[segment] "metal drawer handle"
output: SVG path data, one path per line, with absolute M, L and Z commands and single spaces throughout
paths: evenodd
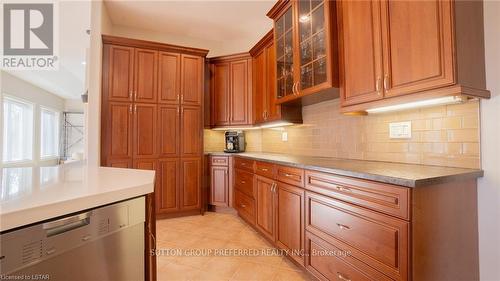
M 267 172 L 269 170 L 266 168 L 261 168 L 262 171 Z
M 241 163 L 242 166 L 246 166 L 246 163 Z
M 351 228 L 349 226 L 338 223 L 337 222 L 337 225 L 340 229 L 345 230 L 343 229 L 348 230 Z
M 293 175 L 286 173 L 285 172 L 285 177 L 292 177 Z
M 245 184 L 247 182 L 245 181 L 240 181 L 241 184 Z
M 245 204 L 241 204 L 241 207 L 244 208 L 247 206 Z
M 82 236 L 82 241 L 88 241 L 91 237 L 91 235 L 87 235 L 83 237 Z
M 342 186 L 336 186 L 336 188 L 340 191 L 347 192 L 351 192 L 352 190 L 350 188 Z
M 56 249 L 54 248 L 51 249 L 46 251 L 46 254 L 49 255 L 50 255 L 56 252 Z
M 337 276 L 339 280 L 347 281 L 351 281 L 351 279 L 350 279 L 341 273 L 339 272 L 337 272 Z

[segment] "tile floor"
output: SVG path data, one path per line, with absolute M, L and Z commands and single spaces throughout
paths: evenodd
M 219 249 L 229 249 L 239 251 L 247 249 L 260 250 L 265 249 L 270 250 L 275 249 L 254 230 L 238 217 L 232 214 L 226 214 L 209 212 L 202 216 L 195 216 L 161 220 L 157 220 L 157 249 L 164 249 L 163 254 L 157 257 L 157 266 L 158 280 L 260 280 L 264 281 L 269 280 L 275 281 L 282 280 L 292 281 L 297 280 L 312 280 L 301 269 L 284 257 L 276 255 L 240 255 L 222 256 Z M 192 253 L 197 254 L 201 253 L 201 256 L 186 256 Z M 212 254 L 207 254 L 210 249 Z M 216 250 L 219 254 L 213 254 Z

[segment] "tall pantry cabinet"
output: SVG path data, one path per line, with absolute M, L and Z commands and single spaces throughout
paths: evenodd
M 101 165 L 114 167 L 156 170 L 155 204 L 157 217 L 183 214 L 198 213 L 202 210 L 201 194 L 203 158 L 203 87 L 205 55 L 209 52 L 204 50 L 103 35 L 102 105 L 101 144 Z

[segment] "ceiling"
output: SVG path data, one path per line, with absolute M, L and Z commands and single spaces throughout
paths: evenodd
M 9 73 L 63 98 L 68 99 L 79 99 L 85 88 L 85 65 L 81 64 L 86 60 L 86 51 L 89 46 L 90 39 L 86 32 L 90 27 L 90 1 L 59 1 L 59 25 L 59 69 L 55 71 L 46 71 L 36 70 L 30 71 L 24 70 L 8 71 Z
M 240 52 L 247 51 L 272 28 L 272 20 L 265 15 L 276 2 L 268 0 L 224 1 L 199 0 L 195 1 L 139 1 L 105 0 L 107 11 L 113 25 L 153 31 L 159 33 L 168 34 L 170 38 L 174 36 L 182 37 L 197 38 L 200 43 L 206 42 L 205 49 L 214 46 L 213 42 L 219 42 L 225 52 Z M 213 56 L 214 52 L 220 55 L 221 50 L 210 50 L 209 56 Z M 202 48 L 204 46 L 190 46 Z

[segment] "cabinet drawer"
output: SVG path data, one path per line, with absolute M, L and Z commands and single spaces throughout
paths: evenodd
M 255 191 L 254 190 L 254 176 L 253 174 L 239 169 L 235 169 L 234 172 L 234 187 L 252 198 L 254 198 Z
M 262 162 L 256 161 L 255 168 L 255 173 L 262 176 L 269 178 L 274 179 L 275 173 L 275 165 L 271 163 L 266 162 Z
M 276 168 L 277 180 L 290 184 L 301 187 L 304 187 L 304 170 L 302 169 L 284 166 L 278 165 Z
M 306 233 L 306 250 L 309 255 L 306 255 L 306 269 L 321 280 L 336 280 L 377 281 L 389 281 L 394 280 L 377 271 L 353 257 L 351 252 L 334 244 L 331 244 L 310 233 Z
M 235 190 L 234 205 L 234 206 L 238 212 L 239 215 L 248 222 L 252 224 L 253 225 L 255 225 L 255 201 L 251 198 L 238 190 Z
M 403 220 L 391 217 L 358 207 L 347 203 L 309 192 L 306 192 L 306 230 L 311 232 L 330 242 L 335 241 L 343 242 L 359 252 L 364 257 L 363 261 L 380 270 L 387 274 L 392 274 L 392 276 L 407 276 L 408 252 L 408 241 L 409 223 Z
M 228 160 L 229 160 L 227 156 L 211 156 L 211 165 L 216 166 L 228 166 Z
M 338 176 L 330 174 L 311 171 L 305 171 L 305 188 L 312 191 L 330 196 L 345 201 L 381 212 L 408 220 L 410 219 L 409 211 L 410 191 L 408 188 L 362 180 Z
M 254 171 L 254 165 L 255 161 L 238 157 L 235 157 L 234 160 L 234 168 L 237 168 L 245 170 L 253 173 Z

